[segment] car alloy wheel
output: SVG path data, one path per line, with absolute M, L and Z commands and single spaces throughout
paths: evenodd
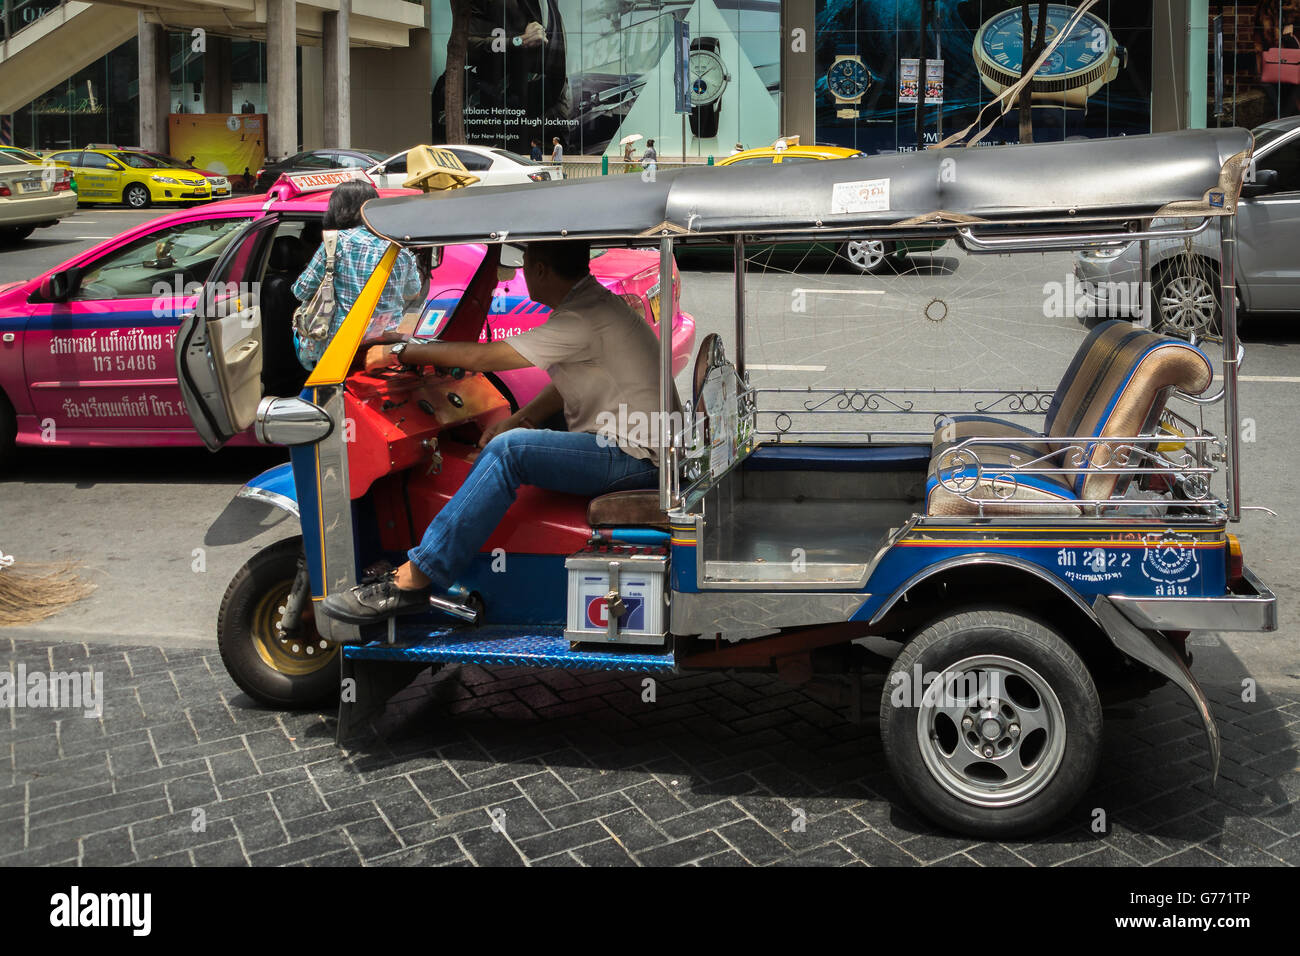
M 148 207 L 150 203 L 150 195 L 148 189 L 143 185 L 136 183 L 127 187 L 124 194 L 124 198 L 125 204 L 134 209 L 143 209 Z
M 1217 289 L 1217 273 L 1197 260 L 1181 262 L 1158 280 L 1153 289 L 1153 297 L 1160 330 L 1184 338 L 1194 334 L 1200 337 L 1219 334 L 1221 314 Z
M 845 243 L 844 254 L 851 264 L 860 271 L 867 274 L 875 274 L 883 268 L 888 257 L 892 251 L 892 244 L 881 240 L 851 240 Z

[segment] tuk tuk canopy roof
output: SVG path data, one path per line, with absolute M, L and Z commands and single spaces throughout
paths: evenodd
M 1233 213 L 1254 141 L 1248 130 L 1232 128 L 1023 145 L 931 150 L 806 163 L 678 170 L 649 178 L 635 174 L 453 190 L 430 196 L 381 198 L 366 202 L 362 215 L 372 232 L 405 244 L 457 244 L 568 238 L 619 240 L 754 233 L 920 229 L 982 223 L 1057 228 L 1065 224 L 1169 216 L 1219 216 Z

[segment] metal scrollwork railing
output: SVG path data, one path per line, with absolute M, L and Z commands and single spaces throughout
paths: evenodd
M 1097 514 L 1138 510 L 1162 505 L 1179 507 L 1201 516 L 1220 514 L 1225 505 L 1211 492 L 1211 478 L 1215 473 L 1212 449 L 1223 446 L 1220 438 L 1204 433 L 1177 437 L 1180 448 L 1161 453 L 1157 448 L 1171 436 L 1156 434 L 1116 438 L 1068 437 L 1050 440 L 1056 448 L 1034 459 L 1009 453 L 1009 461 L 985 462 L 980 455 L 980 446 L 1005 448 L 1006 438 L 970 438 L 942 451 L 935 463 L 935 478 L 945 491 L 983 510 L 986 505 L 1012 505 L 1028 514 L 1073 505 Z M 1163 476 L 1167 491 L 1178 493 L 1169 498 L 1076 498 L 1046 494 L 1039 498 L 1018 498 L 1022 489 L 1043 492 L 1042 484 L 1030 486 L 1029 478 L 1048 476 L 1078 477 L 1111 476 Z
M 831 395 L 819 402 L 803 402 L 804 409 L 810 412 L 819 411 L 833 402 L 837 410 L 862 411 L 880 411 L 885 405 L 902 412 L 912 412 L 915 404 L 909 400 L 900 404 L 881 392 L 877 391 L 849 390 L 845 389 Z

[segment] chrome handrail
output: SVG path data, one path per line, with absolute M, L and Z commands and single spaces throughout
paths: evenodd
M 1210 223 L 1210 217 L 1204 217 L 1198 226 L 1119 233 L 1096 233 L 1062 237 L 1042 236 L 1027 236 L 1004 239 L 986 239 L 975 236 L 968 225 L 957 228 L 958 234 L 967 245 L 967 251 L 973 254 L 1045 251 L 1052 250 L 1071 250 L 1127 244 L 1135 241 L 1173 239 L 1194 236 L 1206 230 Z

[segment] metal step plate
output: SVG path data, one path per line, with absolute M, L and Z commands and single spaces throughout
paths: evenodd
M 490 626 L 478 628 L 429 629 L 428 624 L 398 624 L 395 644 L 382 638 L 365 645 L 343 647 L 344 656 L 351 660 L 469 663 L 499 666 L 523 666 L 642 672 L 675 671 L 675 662 L 669 649 L 656 654 L 641 648 L 633 650 L 589 644 L 573 650 L 560 627 L 528 627 Z

